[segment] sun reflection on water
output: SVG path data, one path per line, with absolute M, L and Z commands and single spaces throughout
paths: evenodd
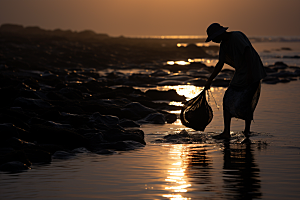
M 161 86 L 157 89 L 162 90 L 167 90 L 165 91 L 172 89 L 177 90 L 175 91 L 179 94 L 177 95 L 184 95 L 187 99 L 188 100 L 198 95 L 203 89 L 202 87 L 199 87 L 191 85 L 178 85 L 176 86 Z M 175 105 L 174 101 L 172 104 Z
M 167 183 L 167 187 L 166 185 L 165 190 L 169 191 L 171 194 L 164 194 L 163 197 L 168 198 L 170 198 L 170 200 L 186 200 L 191 198 L 182 197 L 183 193 L 184 193 L 188 192 L 188 188 L 192 186 L 187 180 L 186 171 L 187 166 L 185 161 L 188 159 L 188 151 L 186 150 L 186 146 L 177 144 L 179 145 L 172 145 L 169 152 L 169 156 L 171 157 L 172 162 L 167 172 L 167 177 L 165 180 Z

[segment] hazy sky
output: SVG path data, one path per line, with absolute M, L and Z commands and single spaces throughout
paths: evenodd
M 38 26 L 45 29 L 54 29 L 59 28 L 65 30 L 69 29 L 79 31 L 90 29 L 98 33 L 106 33 L 112 36 L 155 35 L 206 35 L 206 29 L 208 25 L 214 22 L 219 22 L 221 25 L 229 27 L 229 30 L 240 30 L 251 36 L 259 36 L 300 35 L 300 27 L 299 23 L 300 17 L 300 0 L 0 0 L 0 24 L 11 23 L 27 26 Z

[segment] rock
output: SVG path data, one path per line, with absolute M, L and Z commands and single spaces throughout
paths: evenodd
M 281 71 L 277 73 L 272 73 L 268 75 L 270 76 L 280 78 L 292 77 L 296 77 L 297 76 L 294 72 L 286 71 Z
M 175 75 L 173 76 L 169 76 L 168 79 L 170 80 L 185 81 L 189 80 L 191 77 L 189 76 L 179 75 Z
M 162 86 L 170 86 L 181 85 L 185 85 L 185 82 L 184 81 L 174 80 L 165 80 L 158 82 L 157 85 Z
M 3 145 L 4 146 L 11 147 L 17 150 L 23 149 L 26 148 L 31 148 L 37 146 L 33 143 L 27 142 L 18 138 L 14 137 L 7 139 Z
M 25 148 L 24 150 L 25 154 L 30 161 L 30 162 L 35 163 L 50 163 L 52 161 L 51 154 L 49 152 L 36 148 Z
M 137 102 L 133 102 L 131 103 L 130 103 L 123 107 L 122 112 L 125 111 L 129 111 L 136 114 L 136 115 L 140 116 L 140 119 L 143 118 L 152 113 L 155 113 L 156 111 L 156 110 L 149 108 Z
M 167 122 L 168 123 L 174 123 L 177 119 L 177 115 L 175 114 L 170 113 L 165 115 L 165 119 Z
M 75 154 L 69 152 L 63 151 L 56 151 L 52 156 L 53 159 L 69 159 L 75 156 Z
M 199 87 L 205 86 L 207 79 L 199 78 L 194 78 L 196 79 L 192 79 L 187 82 L 191 85 L 197 86 L 201 86 Z
M 274 73 L 278 71 L 278 69 L 274 69 L 270 67 L 264 67 L 265 70 L 267 74 L 272 73 Z
M 91 120 L 95 121 L 97 123 L 101 123 L 109 126 L 110 125 L 118 125 L 119 123 L 119 118 L 115 116 L 109 115 L 101 115 L 101 114 L 97 112 L 92 115 Z
M 47 121 L 46 123 L 42 123 L 44 124 L 42 125 L 49 126 L 60 129 L 70 129 L 73 127 L 69 124 L 63 124 L 51 121 Z
M 109 155 L 116 154 L 116 152 L 112 150 L 106 149 L 103 149 L 99 150 L 95 152 L 96 154 L 105 155 Z M 109 147 L 115 146 L 113 145 Z
M 61 145 L 49 144 L 39 144 L 39 147 L 43 150 L 50 153 L 51 155 L 55 153 L 57 151 L 62 151 L 66 149 Z
M 284 69 L 288 68 L 288 65 L 282 62 L 277 62 L 272 66 L 271 67 L 271 68 L 276 70 L 280 69 Z
M 9 123 L 3 123 L 5 124 L 0 124 L 0 142 L 1 144 L 4 140 L 5 141 L 10 138 L 14 137 L 18 138 L 19 137 L 19 133 L 17 129 L 13 124 Z
M 262 81 L 264 83 L 271 84 L 275 84 L 281 81 L 278 79 L 280 78 L 276 77 L 269 76 L 265 77 Z
M 196 69 L 192 69 L 188 71 L 187 70 L 186 74 L 193 77 L 198 78 L 208 78 L 211 73 L 207 70 L 203 69 L 198 70 Z
M 70 152 L 75 154 L 78 153 L 89 153 L 90 151 L 83 147 L 79 147 L 79 148 L 74 149 Z
M 79 99 L 83 99 L 83 97 L 82 93 L 78 90 L 71 88 L 63 88 L 59 90 L 59 93 L 65 97 L 72 100 L 77 99 L 75 100 Z
M 14 161 L 6 163 L 5 163 L 1 165 L 0 166 L 0 171 L 3 171 L 13 173 L 22 172 L 22 171 L 30 169 L 30 167 L 29 167 L 25 164 L 19 161 Z
M 45 101 L 41 99 L 35 99 L 20 97 L 19 97 L 15 99 L 14 104 L 15 106 L 19 106 L 23 108 L 24 109 L 48 109 L 52 107 L 52 105 Z
M 146 117 L 144 119 L 137 121 L 140 123 L 144 123 L 159 124 L 165 124 L 165 122 L 166 120 L 164 115 L 160 113 L 153 113 L 151 114 L 150 114 Z
M 126 127 L 140 127 L 140 125 L 134 121 L 132 120 L 127 119 L 123 119 L 121 120 L 120 121 L 120 126 L 128 128 Z
M 165 70 L 159 69 L 157 70 L 150 75 L 153 76 L 167 76 L 171 73 L 170 72 L 169 70 Z
M 177 94 L 176 90 L 175 90 L 171 89 L 173 90 L 163 91 L 151 90 L 147 90 L 145 93 L 146 96 L 152 100 L 162 100 L 179 101 L 184 101 L 187 99 L 184 96 L 180 95 Z
M 5 163 L 14 161 L 18 161 L 27 165 L 27 166 L 31 166 L 31 163 L 24 152 L 25 151 L 18 150 L 15 150 L 11 151 L 7 153 L 1 152 L 5 154 L 1 155 L 0 156 L 0 164 L 4 164 Z
M 83 136 L 79 134 L 72 129 L 60 128 L 42 125 L 32 125 L 32 127 L 29 133 L 31 135 L 32 139 L 32 140 L 36 140 L 38 143 L 51 144 L 61 145 L 72 149 L 79 147 L 84 147 L 88 145 L 88 143 L 87 139 Z
M 96 149 L 100 147 L 98 146 L 102 143 L 106 142 L 103 138 L 103 134 L 100 132 L 96 132 L 98 133 L 88 133 L 84 134 L 84 137 L 87 138 L 87 139 L 89 143 L 89 147 L 93 148 L 91 149 Z

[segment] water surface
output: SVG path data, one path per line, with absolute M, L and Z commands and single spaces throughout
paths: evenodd
M 228 144 L 211 139 L 211 135 L 222 130 L 222 109 L 218 110 L 212 101 L 211 104 L 214 111 L 214 119 L 204 132 L 195 132 L 182 126 L 179 120 L 175 124 L 156 125 L 143 125 L 143 129 L 146 135 L 147 146 L 136 150 L 123 152 L 112 155 L 99 155 L 91 153 L 79 154 L 75 157 L 67 160 L 55 160 L 49 165 L 32 166 L 32 169 L 21 173 L 12 174 L 0 173 L 0 199 L 152 199 L 296 199 L 300 198 L 299 188 L 300 184 L 300 108 L 299 104 L 300 94 L 300 87 L 299 80 L 285 84 L 269 85 L 263 84 L 261 96 L 254 117 L 252 143 L 244 144 L 239 143 L 243 139 L 242 132 L 244 124 L 242 120 L 232 120 L 232 134 L 237 137 Z M 159 143 L 154 141 L 161 138 L 166 134 L 180 132 L 183 128 L 194 134 L 203 134 L 207 140 L 196 144 L 179 144 Z M 222 98 L 225 88 L 215 88 L 212 92 L 218 105 L 222 108 Z

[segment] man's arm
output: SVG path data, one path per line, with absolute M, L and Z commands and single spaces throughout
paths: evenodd
M 214 69 L 214 70 L 211 75 L 208 79 L 205 85 L 204 91 L 205 90 L 209 89 L 211 84 L 213 80 L 219 73 L 222 69 L 224 65 L 224 62 L 219 60 L 219 61 L 216 65 Z

